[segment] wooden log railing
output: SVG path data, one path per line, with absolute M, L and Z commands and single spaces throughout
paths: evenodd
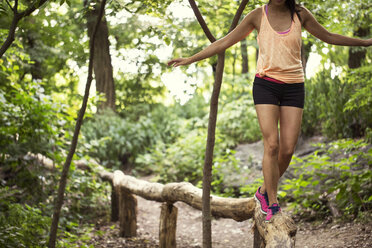
M 138 195 L 148 200 L 162 202 L 159 230 L 159 243 L 160 247 L 169 248 L 176 247 L 176 239 L 177 209 L 173 204 L 179 200 L 199 210 L 202 210 L 202 190 L 187 182 L 177 183 L 170 183 L 165 185 L 158 183 L 152 183 L 129 176 L 120 171 L 115 171 L 114 173 L 106 172 L 102 166 L 99 173 L 102 180 L 109 182 L 112 188 L 111 197 L 111 221 L 119 221 L 120 225 L 119 235 L 123 237 L 132 237 L 136 236 L 137 226 L 137 201 L 134 195 Z M 295 237 L 297 229 L 292 219 L 287 215 L 283 213 L 276 214 L 270 223 L 264 223 L 265 216 L 261 213 L 259 204 L 256 204 L 254 198 L 224 198 L 211 195 L 211 212 L 213 216 L 233 219 L 237 221 L 244 221 L 253 217 L 254 223 L 253 227 L 254 235 L 254 248 L 263 247 L 278 247 L 283 248 L 295 246 Z M 37 161 L 48 170 L 55 170 L 54 162 L 50 159 L 40 154 L 36 154 L 28 153 L 27 156 Z M 90 169 L 86 161 L 80 160 L 74 162 L 77 167 L 81 169 Z M 100 166 L 92 160 L 88 162 Z
M 162 248 L 169 248 L 176 247 L 176 241 L 177 209 L 174 205 L 175 202 L 181 201 L 199 210 L 202 210 L 202 190 L 187 182 L 162 184 L 143 181 L 127 175 L 120 171 L 116 171 L 113 173 L 105 172 L 101 172 L 100 176 L 104 181 L 108 181 L 112 187 L 112 208 L 111 219 L 115 221 L 119 219 L 120 227 L 120 236 L 125 237 L 131 237 L 136 236 L 137 220 L 137 201 L 134 195 L 140 196 L 148 200 L 162 202 L 159 227 L 159 246 Z M 254 232 L 254 248 L 263 247 L 294 247 L 297 228 L 292 218 L 282 212 L 274 216 L 270 223 L 265 223 L 265 216 L 261 213 L 259 204 L 256 204 L 254 198 L 224 198 L 211 195 L 211 211 L 213 216 L 233 219 L 237 221 L 242 221 L 253 218 L 254 222 L 253 230 Z

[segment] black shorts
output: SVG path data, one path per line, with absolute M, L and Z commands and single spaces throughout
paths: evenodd
M 269 81 L 256 76 L 253 85 L 253 94 L 254 104 L 272 104 L 280 106 L 292 106 L 300 108 L 304 108 L 304 100 L 305 96 L 304 83 L 295 83 L 291 84 L 283 83 L 284 84 Z

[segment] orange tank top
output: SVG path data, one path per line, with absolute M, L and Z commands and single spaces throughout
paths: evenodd
M 304 75 L 301 57 L 301 47 L 302 43 L 301 32 L 301 23 L 297 15 L 295 14 L 289 31 L 283 34 L 279 33 L 272 28 L 268 20 L 268 18 L 265 12 L 265 8 L 263 5 L 262 10 L 262 15 L 260 29 L 257 39 L 259 48 L 259 54 L 257 64 L 257 69 L 256 73 L 261 77 L 270 77 L 286 83 L 299 83 L 304 82 Z

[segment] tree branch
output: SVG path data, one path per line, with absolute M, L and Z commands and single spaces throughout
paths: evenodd
M 34 4 L 33 4 L 28 8 L 24 11 L 18 14 L 22 17 L 20 19 L 30 15 L 31 13 L 40 7 L 46 2 L 49 0 L 40 0 L 38 6 L 36 6 L 38 2 L 39 1 L 35 1 Z
M 211 32 L 208 27 L 197 6 L 195 2 L 195 0 L 189 0 L 190 5 L 197 19 L 205 34 L 211 43 L 215 42 L 216 40 L 216 39 Z
M 14 12 L 14 10 L 12 6 L 10 4 L 8 0 L 5 0 L 10 9 Z
M 244 10 L 246 6 L 249 1 L 250 0 L 243 0 L 240 5 L 236 12 L 236 13 L 232 22 L 229 30 L 228 33 L 232 31 L 237 25 Z
M 13 9 L 12 9 L 14 14 L 12 22 L 10 27 L 9 28 L 9 32 L 6 40 L 2 45 L 0 49 L 0 59 L 13 42 L 15 37 L 15 31 L 17 27 L 18 22 L 23 18 L 29 15 L 38 8 L 48 1 L 49 0 L 40 0 L 40 1 L 37 7 L 36 8 L 37 2 L 36 0 L 30 7 L 29 7 L 24 11 L 20 13 L 18 13 L 18 0 L 15 0 L 15 3 Z
M 18 14 L 18 0 L 15 0 L 15 5 L 14 3 L 13 12 L 16 14 L 14 15 Z
M 63 167 L 62 173 L 59 185 L 57 198 L 55 200 L 55 205 L 51 227 L 50 232 L 48 246 L 50 248 L 54 248 L 56 240 L 59 218 L 64 199 L 64 195 L 66 186 L 68 173 L 71 163 L 74 154 L 76 149 L 79 134 L 82 123 L 86 109 L 89 96 L 89 92 L 92 80 L 93 65 L 94 55 L 94 47 L 96 34 L 104 12 L 104 8 L 106 4 L 106 0 L 102 0 L 100 11 L 97 20 L 94 30 L 90 39 L 90 54 L 89 61 L 88 74 L 86 86 L 82 104 L 75 127 L 74 133 L 69 152 Z

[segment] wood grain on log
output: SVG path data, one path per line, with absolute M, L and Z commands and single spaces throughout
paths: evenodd
M 175 248 L 176 246 L 176 237 L 177 217 L 178 209 L 172 204 L 167 203 L 163 203 L 161 207 L 161 211 L 159 227 L 159 247 L 162 248 Z
M 256 226 L 261 236 L 264 240 L 265 246 L 266 248 L 277 247 L 286 248 L 295 247 L 295 237 L 297 229 L 295 224 L 292 218 L 282 212 L 278 213 L 272 217 L 271 221 L 268 223 L 265 222 L 266 215 L 261 213 L 259 204 L 257 204 L 254 215 L 255 226 Z

